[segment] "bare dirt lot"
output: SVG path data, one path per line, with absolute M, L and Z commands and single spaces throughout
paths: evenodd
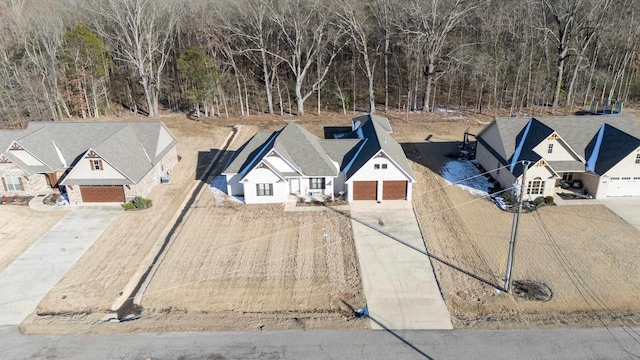
M 59 316 L 32 316 L 23 323 L 23 330 L 34 333 L 322 328 L 363 328 L 367 322 L 348 319 L 344 302 L 356 307 L 364 304 L 347 221 L 327 213 L 284 213 L 280 206 L 244 206 L 220 203 L 205 189 L 196 202 L 143 297 L 144 314 L 139 320 L 118 324 L 106 324 L 101 321 L 157 237 L 186 196 L 186 187 L 159 187 L 154 194 L 154 210 L 122 215 L 45 299 L 38 310 Z M 406 115 L 390 113 L 395 138 L 402 144 L 419 181 L 413 188 L 413 202 L 441 289 L 456 328 L 517 328 L 608 325 L 633 326 L 640 324 L 640 278 L 637 265 L 639 232 L 603 206 L 550 206 L 522 216 L 513 280 L 531 280 L 545 285 L 553 292 L 550 302 L 517 300 L 476 279 L 500 286 L 504 275 L 512 215 L 498 209 L 493 203 L 459 188 L 447 185 L 438 173 L 448 158 L 444 155 L 455 150 L 466 128 L 476 134 L 492 117 L 455 113 Z M 293 119 L 321 137 L 323 126 L 348 125 L 351 114 L 316 117 L 312 115 L 301 118 L 254 116 L 247 118 L 202 120 L 206 125 L 181 119 L 168 119 L 168 124 L 181 140 L 182 169 L 175 171 L 192 181 L 198 152 L 220 145 L 231 124 L 247 124 L 244 140 L 258 129 L 276 129 Z M 181 183 L 174 172 L 173 186 Z
M 366 328 L 368 321 L 353 319 L 351 307 L 358 308 L 365 304 L 359 277 L 349 220 L 325 211 L 284 213 L 283 206 L 242 206 L 228 202 L 222 202 L 205 186 L 186 216 L 142 300 L 143 316 L 134 322 L 108 324 L 101 321 L 110 314 L 113 303 L 127 293 L 122 290 L 139 269 L 143 258 L 157 245 L 160 235 L 193 187 L 196 166 L 201 173 L 210 159 L 202 156 L 212 147 L 221 145 L 232 124 L 222 121 L 208 125 L 184 119 L 163 119 L 180 140 L 178 152 L 182 159 L 172 174 L 172 184 L 159 186 L 151 195 L 155 205 L 150 210 L 123 213 L 96 243 L 43 300 L 37 310 L 40 315 L 33 315 L 22 324 L 23 331 L 34 333 L 207 330 L 286 329 L 299 328 Z M 239 133 L 231 148 L 237 148 L 258 130 L 257 126 L 247 125 Z M 272 121 L 262 128 L 280 128 L 282 121 Z M 220 167 L 230 155 L 224 154 Z
M 54 225 L 68 213 L 67 211 L 58 210 L 50 211 L 38 211 L 31 209 L 27 206 L 7 205 L 1 205 L 0 210 L 0 271 L 2 271 L 44 234 L 48 232 Z
M 454 151 L 467 128 L 475 134 L 483 127 L 472 121 L 409 124 L 401 121 L 393 122 L 395 136 L 404 146 L 418 180 L 414 188 L 413 202 L 428 249 L 433 255 L 464 270 L 455 269 L 435 259 L 432 262 L 456 328 L 514 328 L 576 326 L 636 326 L 640 324 L 638 291 L 640 284 L 636 260 L 640 253 L 638 246 L 639 232 L 603 205 L 575 206 L 549 206 L 522 216 L 519 233 L 513 279 L 532 281 L 545 285 L 553 292 L 549 302 L 521 300 L 503 293 L 499 295 L 494 288 L 471 277 L 475 276 L 502 287 L 505 272 L 512 214 L 500 210 L 491 202 L 455 186 L 448 185 L 437 173 L 444 163 L 451 160 L 444 155 Z M 431 134 L 430 142 L 423 141 Z

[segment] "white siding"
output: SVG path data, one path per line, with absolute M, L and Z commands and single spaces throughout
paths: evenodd
M 242 174 L 226 174 L 227 188 L 227 194 L 231 196 L 244 196 L 244 189 L 243 185 L 239 182 L 242 178 Z
M 638 192 L 637 187 L 640 187 L 640 181 L 636 178 L 640 178 L 640 164 L 635 163 L 637 157 L 640 152 L 640 147 L 630 153 L 601 177 L 596 196 L 596 198 L 603 198 L 609 195 L 618 196 L 637 196 Z
M 256 168 L 248 173 L 243 182 L 245 203 L 249 204 L 270 203 L 282 203 L 287 200 L 289 191 L 289 184 L 285 181 L 280 179 L 277 175 L 267 168 Z M 256 185 L 260 183 L 269 184 L 273 184 L 273 196 L 257 196 L 257 192 Z
M 411 201 L 411 194 L 412 180 L 398 167 L 391 161 L 384 157 L 374 157 L 368 161 L 354 174 L 346 182 L 347 185 L 348 201 L 353 201 L 353 181 L 378 181 L 377 197 L 378 201 L 382 200 L 382 191 L 383 181 L 388 180 L 401 180 L 408 181 L 407 200 Z M 379 169 L 375 169 L 375 165 L 379 165 Z M 386 165 L 386 169 L 383 169 L 383 165 Z
M 276 170 L 283 173 L 290 172 L 296 172 L 296 170 L 294 169 L 281 158 L 282 157 L 276 156 L 269 156 L 264 159 L 269 163 L 269 164 L 273 166 Z

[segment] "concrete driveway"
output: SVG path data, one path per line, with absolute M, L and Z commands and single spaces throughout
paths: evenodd
M 631 225 L 640 230 L 640 197 L 608 197 L 610 198 L 600 199 L 598 201 L 603 204 Z
M 353 230 L 361 273 L 372 329 L 453 329 L 449 313 L 442 297 L 428 256 L 398 241 L 398 239 L 426 253 L 422 236 L 410 202 L 402 201 L 386 201 L 379 203 L 372 201 L 357 201 L 350 204 Z
M 122 212 L 120 204 L 109 204 L 107 205 L 81 205 L 77 207 L 61 220 L 47 233 L 38 240 L 0 274 L 0 325 L 20 324 L 36 307 L 42 299 L 70 268 L 100 236 L 116 216 Z

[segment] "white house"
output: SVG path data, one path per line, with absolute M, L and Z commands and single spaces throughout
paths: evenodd
M 25 130 L 0 130 L 0 195 L 13 196 L 32 196 L 59 191 L 67 196 L 70 203 L 95 202 L 126 202 L 137 196 L 146 196 L 170 171 L 178 161 L 176 146 L 177 140 L 160 120 L 137 122 L 31 122 Z
M 510 188 L 515 183 L 521 184 L 525 180 L 526 190 L 525 196 L 529 199 L 554 194 L 554 188 L 561 185 L 561 181 L 570 182 L 580 180 L 589 194 L 596 198 L 616 196 L 640 196 L 640 125 L 635 117 L 625 116 L 570 116 L 564 117 L 508 118 L 496 118 L 477 134 L 476 160 L 505 188 Z M 526 179 L 522 179 L 523 161 L 530 161 Z
M 244 197 L 246 203 L 281 203 L 287 201 L 289 194 L 298 195 L 323 195 L 329 197 L 343 196 L 347 201 L 362 200 L 411 200 L 411 191 L 415 178 L 401 147 L 390 135 L 391 127 L 387 119 L 382 117 L 367 115 L 353 119 L 352 133 L 344 134 L 338 139 L 320 139 L 292 121 L 282 129 L 274 132 L 259 132 L 239 149 L 223 172 L 227 180 L 227 194 Z

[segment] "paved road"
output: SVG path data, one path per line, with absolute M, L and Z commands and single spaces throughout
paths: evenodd
M 442 297 L 428 256 L 397 241 L 399 239 L 424 252 L 426 251 L 422 236 L 410 202 L 402 201 L 386 201 L 379 203 L 372 201 L 361 201 L 350 204 L 354 237 L 372 329 L 452 329 L 450 315 Z
M 19 333 L 16 327 L 0 327 L 0 351 L 4 360 L 23 359 L 85 359 L 106 360 L 151 359 L 155 360 L 170 359 L 208 359 L 215 360 L 238 359 L 311 359 L 391 359 L 395 360 L 414 359 L 511 359 L 580 359 L 633 359 L 640 356 L 639 329 L 610 329 L 491 331 L 453 331 L 445 330 L 388 332 L 384 331 L 303 331 L 220 333 L 123 334 L 107 335 L 26 336 Z
M 0 274 L 0 325 L 18 324 L 31 313 L 42 299 L 103 232 L 115 217 L 123 210 L 117 203 L 107 205 L 82 205 L 75 208 L 55 225 L 52 229 L 38 240 Z
M 598 200 L 607 207 L 630 224 L 640 230 L 640 197 L 611 197 L 607 198 Z

